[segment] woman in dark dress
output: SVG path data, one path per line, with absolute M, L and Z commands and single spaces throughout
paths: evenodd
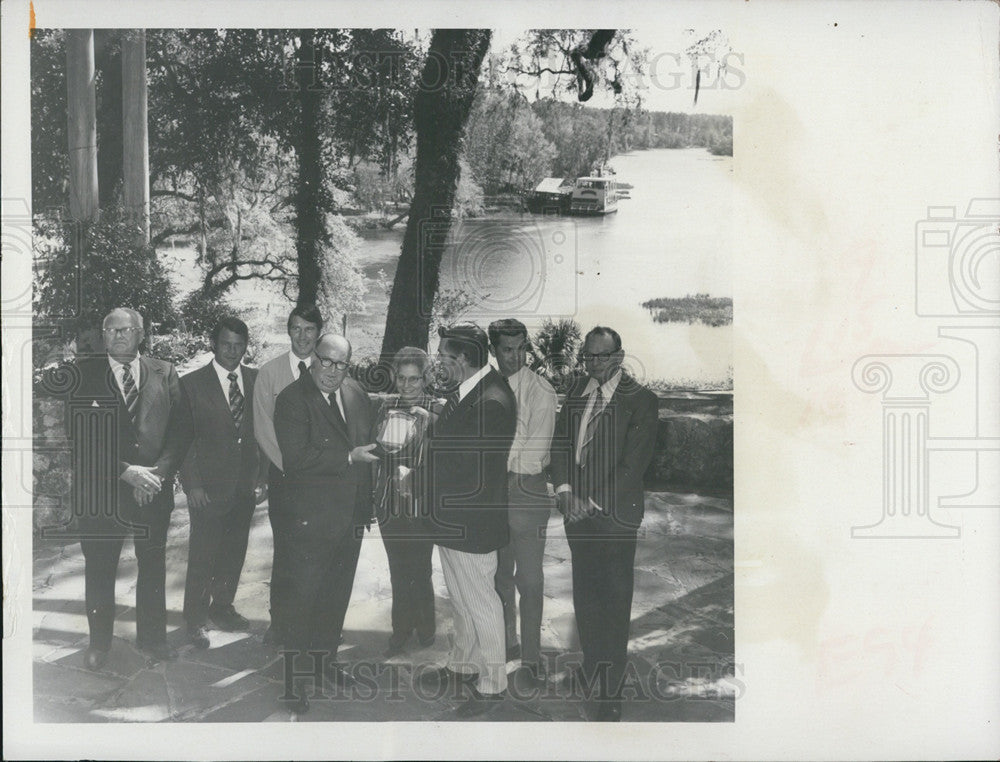
M 381 533 L 388 558 L 392 591 L 392 633 L 386 653 L 390 657 L 400 653 L 414 631 L 421 648 L 433 645 L 435 634 L 434 595 L 431 578 L 433 541 L 420 511 L 420 469 L 427 426 L 433 415 L 430 411 L 434 401 L 426 392 L 429 357 L 422 349 L 404 346 L 394 357 L 392 367 L 397 394 L 387 398 L 380 408 L 375 429 L 377 434 L 383 431 L 383 424 L 392 411 L 405 413 L 399 425 L 391 430 L 398 432 L 405 426 L 410 432 L 407 443 L 397 452 L 385 452 L 376 466 L 374 503 Z

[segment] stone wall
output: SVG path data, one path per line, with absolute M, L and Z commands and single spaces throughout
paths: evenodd
M 649 489 L 720 493 L 731 493 L 733 488 L 733 422 L 731 393 L 672 392 L 660 395 L 659 421 L 654 459 L 646 476 Z M 33 399 L 33 421 L 35 444 L 33 459 L 34 529 L 63 524 L 70 517 L 71 463 L 65 428 L 65 406 L 62 400 L 38 396 Z

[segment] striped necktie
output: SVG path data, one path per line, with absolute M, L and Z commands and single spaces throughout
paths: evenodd
M 138 399 L 138 390 L 129 364 L 122 365 L 122 385 L 123 395 L 132 424 L 135 425 Z
M 594 438 L 600 425 L 602 414 L 606 408 L 606 402 L 603 396 L 601 387 L 599 385 L 596 390 L 596 395 L 593 407 L 585 429 L 583 438 L 581 440 L 579 451 L 579 461 L 582 466 L 587 460 L 587 449 Z
M 230 372 L 227 376 L 230 382 L 228 397 L 230 411 L 235 425 L 238 430 L 242 421 L 244 406 L 244 397 L 239 388 L 238 381 L 238 375 L 234 372 Z

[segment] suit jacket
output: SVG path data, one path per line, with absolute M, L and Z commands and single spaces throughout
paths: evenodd
M 266 362 L 260 369 L 255 384 L 253 398 L 254 434 L 264 456 L 281 471 L 283 462 L 274 427 L 274 413 L 277 396 L 295 380 L 290 367 L 287 352 Z
M 639 526 L 644 513 L 643 475 L 653 456 L 658 418 L 658 400 L 651 391 L 623 372 L 617 388 L 603 411 L 599 427 L 585 454 L 585 461 L 577 467 L 575 458 L 581 419 L 586 409 L 587 399 L 583 394 L 589 379 L 585 376 L 575 383 L 567 396 L 557 417 L 551 455 L 553 482 L 556 486 L 569 483 L 575 495 L 586 501 L 590 499 L 620 522 L 630 526 Z
M 279 393 L 275 407 L 274 424 L 286 477 L 282 503 L 296 527 L 339 537 L 356 526 L 369 523 L 372 515 L 371 465 L 364 463 L 348 464 L 348 456 L 353 447 L 371 442 L 372 420 L 371 402 L 362 388 L 353 379 L 345 378 L 341 386 L 347 421 L 346 428 L 334 415 L 325 396 L 316 385 L 311 375 L 306 373 Z
M 257 371 L 245 366 L 241 367 L 244 389 L 244 407 L 240 427 L 235 426 L 229 407 L 228 391 L 224 391 L 212 362 L 180 379 L 182 398 L 178 416 L 181 441 L 180 446 L 188 451 L 180 470 L 181 482 L 186 492 L 199 487 L 205 490 L 210 500 L 206 512 L 225 513 L 233 496 L 244 497 L 253 492 L 260 468 L 259 450 L 253 434 L 254 430 L 252 399 Z
M 426 446 L 427 500 L 436 544 L 469 553 L 486 553 L 505 546 L 509 540 L 507 508 L 507 462 L 516 427 L 516 400 L 509 386 L 493 368 L 451 411 L 445 410 L 433 426 Z
M 42 387 L 67 401 L 67 434 L 73 444 L 73 498 L 74 514 L 81 530 L 103 531 L 116 525 L 116 516 L 130 522 L 137 508 L 132 487 L 119 478 L 129 465 L 155 466 L 165 483 L 159 497 L 172 503 L 172 479 L 178 465 L 174 452 L 168 446 L 168 428 L 180 402 L 181 394 L 177 373 L 170 363 L 144 356 L 140 358 L 136 420 L 133 424 L 106 355 L 83 358 L 74 363 L 54 369 L 45 375 Z

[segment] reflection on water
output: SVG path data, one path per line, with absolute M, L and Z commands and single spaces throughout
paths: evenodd
M 632 183 L 631 199 L 622 201 L 616 214 L 593 218 L 514 215 L 462 221 L 454 225 L 442 264 L 441 288 L 463 290 L 476 304 L 465 316 L 484 324 L 499 317 L 518 317 L 532 330 L 548 318 L 573 317 L 585 331 L 596 324 L 610 325 L 621 333 L 630 366 L 641 377 L 674 381 L 708 382 L 726 378 L 732 362 L 732 327 L 655 323 L 640 303 L 650 299 L 708 292 L 711 296 L 732 296 L 732 158 L 712 156 L 702 149 L 638 151 L 612 160 L 620 181 Z M 369 291 L 367 315 L 351 317 L 349 334 L 359 355 L 378 351 L 388 299 L 380 287 Z M 361 258 L 368 278 L 383 270 L 392 282 L 404 229 L 366 233 Z

